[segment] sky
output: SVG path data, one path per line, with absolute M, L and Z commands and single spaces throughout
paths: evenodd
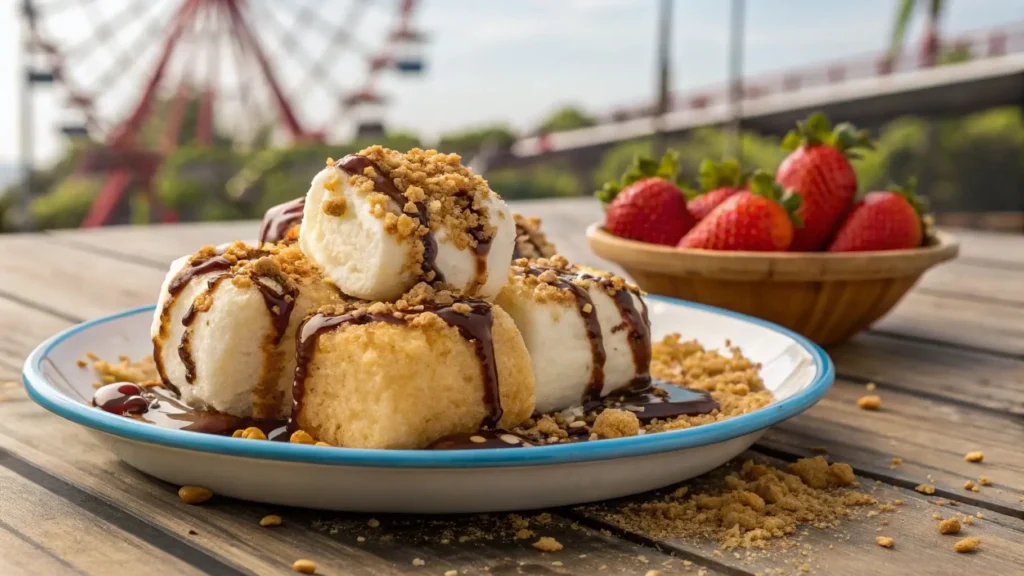
M 568 103 L 599 112 L 615 107 L 651 101 L 655 83 L 654 50 L 657 0 L 422 0 L 414 21 L 430 40 L 423 50 L 428 71 L 419 77 L 383 77 L 378 88 L 390 98 L 383 118 L 390 128 L 413 130 L 429 140 L 444 132 L 498 122 L 528 130 L 554 109 Z M 358 0 L 332 0 L 315 23 L 288 19 L 302 0 L 250 0 L 257 34 L 303 120 L 325 126 L 331 134 L 344 134 L 344 125 L 334 104 L 334 95 L 360 86 L 365 76 L 365 54 L 373 51 L 392 19 L 394 0 L 367 0 L 349 52 L 328 50 L 327 29 L 356 17 L 347 9 Z M 887 45 L 897 0 L 747 0 L 744 68 L 750 75 L 883 50 Z M 671 79 L 676 92 L 716 84 L 726 79 L 729 5 L 726 0 L 675 0 Z M 159 41 L 156 37 L 143 49 L 134 50 L 132 38 L 150 35 L 140 22 L 117 28 L 109 44 L 84 62 L 71 61 L 71 76 L 87 85 L 112 67 L 118 70 L 97 94 L 103 116 L 115 120 L 130 107 L 152 64 Z M 21 70 L 19 0 L 0 0 L 0 165 L 18 162 Z M 152 20 L 165 19 L 182 0 L 80 0 L 101 7 L 45 20 L 51 34 L 66 48 L 88 41 L 105 19 L 138 1 L 152 2 Z M 951 0 L 942 26 L 947 35 L 1024 20 L 1024 0 Z M 45 88 L 33 100 L 37 162 L 43 164 L 57 157 L 65 144 L 56 127 L 75 115 L 64 107 L 65 95 L 60 88 Z M 215 68 L 225 93 L 247 93 L 228 55 L 231 45 L 225 40 L 218 44 L 218 60 L 183 57 L 171 64 L 170 74 L 202 74 Z M 217 113 L 221 130 L 241 129 L 245 110 L 238 99 L 225 101 Z M 271 11 L 301 32 L 290 49 L 282 48 L 279 31 L 269 25 Z M 327 68 L 324 74 L 311 74 L 312 62 L 323 56 Z M 200 24 L 197 37 L 206 29 L 212 37 L 216 24 Z M 45 14 L 46 3 L 67 0 L 35 0 Z M 923 19 L 920 14 L 910 36 L 915 36 Z M 307 80 L 309 74 L 329 81 Z M 121 51 L 130 55 L 119 61 Z

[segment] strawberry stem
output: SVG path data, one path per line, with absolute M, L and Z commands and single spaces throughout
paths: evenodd
M 874 150 L 874 145 L 866 130 L 858 130 L 852 123 L 844 122 L 833 127 L 825 114 L 821 112 L 814 112 L 805 120 L 798 121 L 796 129 L 789 132 L 783 140 L 782 146 L 785 150 L 792 151 L 802 146 L 828 145 L 835 148 L 849 158 L 856 159 L 861 158 L 856 149 Z
M 671 149 L 666 151 L 659 162 L 649 157 L 637 155 L 619 180 L 606 181 L 600 190 L 595 191 L 595 195 L 606 207 L 626 187 L 636 182 L 649 178 L 661 178 L 673 183 L 682 188 L 679 175 L 679 153 Z
M 745 175 L 739 162 L 733 158 L 725 158 L 720 162 L 716 162 L 710 159 L 705 159 L 700 163 L 697 179 L 699 187 L 698 194 L 708 192 L 725 187 L 734 188 L 739 188 L 745 185 L 747 180 L 747 175 Z
M 769 174 L 761 170 L 756 170 L 749 180 L 749 188 L 751 193 L 765 197 L 781 205 L 786 211 L 794 225 L 798 227 L 803 227 L 804 221 L 797 212 L 802 202 L 802 197 L 791 190 L 786 190 Z
M 929 205 L 927 198 L 916 194 L 917 182 L 916 178 L 910 177 L 905 185 L 901 186 L 894 183 L 890 184 L 887 188 L 888 191 L 898 194 L 906 199 L 909 204 L 913 207 L 919 216 L 924 217 L 928 212 Z

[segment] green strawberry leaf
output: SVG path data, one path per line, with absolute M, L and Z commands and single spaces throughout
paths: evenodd
M 795 150 L 801 146 L 827 145 L 836 148 L 850 158 L 861 158 L 858 154 L 852 151 L 858 149 L 874 150 L 874 145 L 867 131 L 858 129 L 852 124 L 848 122 L 840 123 L 833 128 L 827 117 L 821 112 L 814 112 L 806 120 L 798 121 L 796 129 L 788 133 L 782 142 L 782 148 L 789 151 Z
M 904 186 L 900 186 L 894 183 L 889 185 L 887 190 L 891 192 L 896 193 L 905 198 L 909 204 L 913 207 L 919 216 L 924 217 L 928 214 L 929 204 L 927 198 L 916 194 L 917 182 L 916 178 L 911 177 Z
M 744 174 L 740 164 L 735 158 L 726 158 L 717 163 L 710 159 L 703 160 L 699 167 L 697 181 L 699 189 L 698 194 L 726 187 L 740 188 L 747 182 L 748 176 Z
M 786 211 L 794 225 L 798 227 L 803 227 L 804 221 L 797 213 L 802 203 L 802 197 L 791 190 L 784 190 L 772 175 L 757 169 L 749 179 L 749 188 L 752 193 L 763 196 L 781 205 Z
M 676 184 L 687 194 L 693 191 L 687 191 L 681 186 L 678 167 L 679 159 L 678 153 L 674 150 L 668 150 L 661 159 L 657 161 L 648 157 L 636 156 L 618 181 L 610 181 L 605 183 L 602 188 L 596 191 L 595 195 L 605 207 L 626 187 L 638 181 L 654 177 L 662 178 Z

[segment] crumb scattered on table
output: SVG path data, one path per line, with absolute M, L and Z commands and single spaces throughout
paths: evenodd
M 984 460 L 984 456 L 983 452 L 979 451 L 973 451 L 965 454 L 964 459 L 965 461 L 973 463 L 979 463 Z
M 881 398 L 877 395 L 867 395 L 857 399 L 857 406 L 864 410 L 877 410 L 881 408 Z
M 890 537 L 884 536 L 876 536 L 876 544 L 881 547 L 886 548 L 892 548 L 894 545 L 894 539 Z
M 969 537 L 958 541 L 954 545 L 954 550 L 959 553 L 968 553 L 974 551 L 981 543 L 980 539 L 976 537 Z
M 560 551 L 564 548 L 562 544 L 554 538 L 545 536 L 540 538 L 531 545 L 536 549 L 546 552 L 555 552 Z

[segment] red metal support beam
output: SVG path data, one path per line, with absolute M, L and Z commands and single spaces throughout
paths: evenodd
M 132 144 L 141 123 L 151 107 L 153 97 L 185 26 L 194 15 L 198 6 L 203 0 L 186 0 L 174 19 L 166 38 L 162 53 L 147 85 L 138 103 L 133 111 L 117 130 L 111 141 L 111 147 L 127 147 Z M 97 227 L 107 222 L 121 200 L 132 180 L 132 171 L 123 167 L 111 175 L 106 182 L 82 223 L 82 227 Z M 152 176 L 151 172 L 144 176 L 148 186 L 148 179 Z M 160 208 L 154 205 L 154 209 Z
M 239 9 L 238 4 L 243 0 L 221 0 L 225 3 L 232 21 L 234 33 L 239 35 L 240 39 L 247 44 L 258 64 L 275 100 L 281 120 L 295 140 L 302 140 L 307 137 L 307 133 L 302 127 L 290 104 L 284 95 L 270 65 L 257 40 L 252 33 Z

